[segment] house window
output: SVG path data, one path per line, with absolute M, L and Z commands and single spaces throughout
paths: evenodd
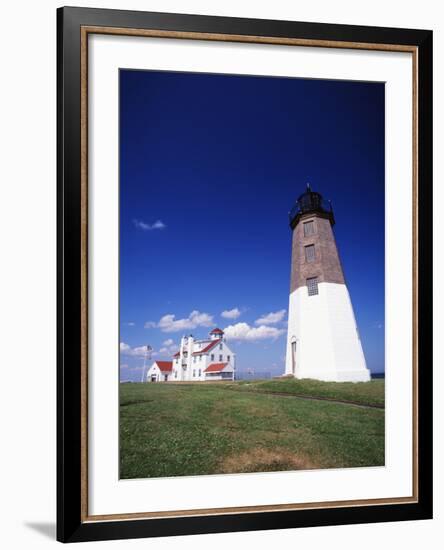
M 196 356 L 193 356 L 193 363 L 197 362 L 196 361 Z
M 305 258 L 306 262 L 311 262 L 315 261 L 315 245 L 309 245 L 304 247 L 305 249 Z
M 195 373 L 196 373 L 195 369 L 193 369 L 193 377 L 195 377 Z
M 219 347 L 220 350 L 224 349 L 223 348 L 223 344 L 220 344 Z
M 314 235 L 315 231 L 314 230 L 314 221 L 308 221 L 303 224 L 304 231 L 304 235 L 305 237 L 309 236 Z
M 212 361 L 214 361 L 214 354 L 211 354 L 210 359 Z
M 177 371 L 175 371 L 174 376 L 176 379 L 177 377 Z
M 227 355 L 227 362 L 230 362 L 230 357 L 231 359 L 230 355 Z
M 309 296 L 318 295 L 318 279 L 317 277 L 307 278 L 306 282 Z
M 219 355 L 219 361 L 222 362 L 223 360 L 223 355 Z
M 199 369 L 198 374 L 199 378 L 201 375 L 201 369 Z

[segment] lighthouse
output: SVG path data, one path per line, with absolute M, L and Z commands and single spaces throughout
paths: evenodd
M 311 190 L 308 184 L 307 189 L 297 200 L 290 213 L 290 225 L 292 232 L 292 247 L 286 364 L 285 374 L 300 378 L 308 378 L 329 381 L 348 381 L 357 382 L 370 380 L 370 373 L 366 365 L 352 304 L 340 260 L 333 231 L 335 221 L 331 203 L 324 200 L 320 194 Z

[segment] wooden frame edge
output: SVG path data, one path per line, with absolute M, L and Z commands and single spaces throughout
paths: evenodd
M 310 510 L 314 509 L 416 503 L 418 502 L 418 334 L 418 178 L 418 82 L 419 75 L 418 58 L 418 46 L 382 44 L 374 44 L 366 42 L 350 42 L 330 40 L 317 40 L 193 32 L 169 31 L 92 26 L 84 25 L 81 29 L 81 196 L 81 308 L 82 312 L 81 323 L 82 342 L 81 347 L 81 408 L 82 412 L 81 459 L 81 523 L 90 523 L 105 521 L 165 518 L 211 515 L 244 514 L 248 513 L 290 510 Z M 117 514 L 89 516 L 88 511 L 88 438 L 87 434 L 88 422 L 88 389 L 87 385 L 88 365 L 88 264 L 87 260 L 88 238 L 88 143 L 88 96 L 87 92 L 88 80 L 88 34 L 99 34 L 187 39 L 286 45 L 295 46 L 407 52 L 412 54 L 413 88 L 413 111 L 412 115 L 413 145 L 413 326 L 413 453 L 414 460 L 413 475 L 413 497 L 382 499 L 374 499 L 265 506 L 186 510 L 133 514 Z
M 418 306 L 418 249 L 419 245 L 418 218 L 419 207 L 418 202 L 419 183 L 418 174 L 418 166 L 419 162 L 418 151 L 418 80 L 419 76 L 418 53 L 418 49 L 416 46 L 412 56 L 412 83 L 413 87 L 412 94 L 412 202 L 412 283 L 413 287 L 412 300 L 412 323 L 413 341 L 412 358 L 413 362 L 412 375 L 412 446 L 413 468 L 412 476 L 413 494 L 417 502 L 419 497 L 419 478 L 418 474 L 419 462 L 418 425 L 419 405 L 418 401 L 419 367 L 418 344 L 419 327 Z
M 209 516 L 220 516 L 234 514 L 247 514 L 286 511 L 347 508 L 359 506 L 380 506 L 390 504 L 414 504 L 418 502 L 415 497 L 398 497 L 400 498 L 376 499 L 366 499 L 350 501 L 313 502 L 309 503 L 248 506 L 200 509 L 178 510 L 168 511 L 114 514 L 95 515 L 87 516 L 84 520 L 85 523 L 90 523 L 106 521 L 114 521 L 118 520 L 127 521 L 141 519 L 152 519 Z
M 88 515 L 88 36 L 85 30 L 81 28 L 81 339 L 81 460 L 81 522 L 85 521 Z
M 367 50 L 382 51 L 395 51 L 400 52 L 413 53 L 417 50 L 417 46 L 384 44 L 365 42 L 337 41 L 331 40 L 288 38 L 247 35 L 204 32 L 178 31 L 170 31 L 154 29 L 143 29 L 131 28 L 82 25 L 82 30 L 87 34 L 118 35 L 144 37 L 176 39 L 197 40 L 262 44 L 314 47 Z

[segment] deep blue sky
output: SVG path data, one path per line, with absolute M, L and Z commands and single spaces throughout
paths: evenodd
M 336 219 L 334 230 L 368 365 L 374 371 L 384 371 L 384 84 L 280 78 L 120 70 L 120 305 L 122 354 L 121 379 L 139 379 L 142 360 L 133 349 L 145 344 L 152 345 L 159 358 L 166 358 L 173 346 L 184 332 L 203 338 L 208 332 L 208 317 L 194 315 L 191 321 L 173 324 L 171 316 L 158 325 L 164 315 L 175 315 L 174 321 L 188 318 L 195 310 L 213 317 L 212 325 L 224 327 L 242 322 L 257 328 L 262 316 L 288 308 L 291 232 L 288 225 L 288 212 L 309 181 L 313 189 L 332 201 Z M 286 315 L 282 321 L 264 326 L 277 329 L 261 340 L 253 330 L 247 341 L 232 342 L 240 370 L 284 372 Z M 242 314 L 236 319 L 222 318 L 220 312 L 237 308 Z M 190 329 L 165 332 L 185 325 Z

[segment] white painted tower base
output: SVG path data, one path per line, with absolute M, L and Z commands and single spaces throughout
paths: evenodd
M 326 381 L 351 382 L 369 381 L 371 377 L 367 368 L 348 290 L 345 284 L 322 282 L 318 284 L 319 294 L 308 296 L 307 286 L 301 286 L 290 294 L 286 362 L 286 375 L 292 375 L 298 378 L 308 378 Z

